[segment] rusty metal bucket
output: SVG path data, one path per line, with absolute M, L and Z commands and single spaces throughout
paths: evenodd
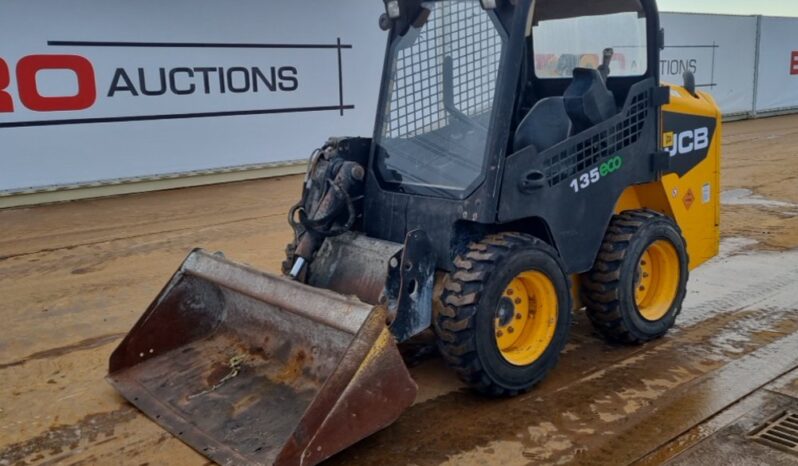
M 198 249 L 190 254 L 180 269 L 111 356 L 108 380 L 122 395 L 161 426 L 204 455 L 221 464 L 315 464 L 392 423 L 413 402 L 417 389 L 401 358 L 386 322 L 385 309 L 364 304 L 358 299 L 266 274 Z

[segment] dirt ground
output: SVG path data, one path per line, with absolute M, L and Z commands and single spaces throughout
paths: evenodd
M 633 348 L 608 345 L 595 334 L 583 315 L 577 315 L 569 344 L 558 368 L 544 383 L 526 395 L 510 400 L 487 400 L 466 391 L 439 359 L 432 357 L 413 366 L 411 372 L 421 388 L 415 405 L 395 424 L 331 459 L 329 464 L 508 464 L 781 464 L 797 464 L 798 459 L 748 439 L 748 434 L 761 422 L 786 410 L 798 411 L 798 150 L 798 115 L 726 124 L 724 131 L 722 255 L 693 274 L 685 310 L 675 330 L 661 341 Z M 0 466 L 39 464 L 203 465 L 206 460 L 128 405 L 105 381 L 108 356 L 193 247 L 225 251 L 227 257 L 277 272 L 289 234 L 284 215 L 299 193 L 300 177 L 281 178 L 13 210 L 0 211 L 0 322 Z

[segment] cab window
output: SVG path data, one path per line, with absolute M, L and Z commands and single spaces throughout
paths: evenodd
M 597 69 L 602 62 L 603 50 L 610 48 L 614 50 L 610 77 L 644 76 L 647 71 L 647 46 L 646 19 L 639 1 L 615 2 L 622 7 L 614 11 L 596 7 L 593 13 L 578 17 L 567 17 L 569 11 L 578 11 L 584 15 L 584 7 L 569 9 L 567 5 L 575 0 L 543 0 L 538 2 L 533 18 L 532 31 L 535 54 L 534 59 L 534 69 L 536 77 L 543 79 L 568 78 L 572 77 L 574 68 L 588 68 Z

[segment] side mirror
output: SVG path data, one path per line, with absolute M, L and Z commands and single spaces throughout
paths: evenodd
M 690 71 L 686 71 L 683 75 L 684 87 L 693 97 L 698 98 L 696 91 L 696 86 L 695 75 Z

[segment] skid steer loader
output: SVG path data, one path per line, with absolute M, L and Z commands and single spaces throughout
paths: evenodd
M 531 389 L 554 367 L 567 340 L 572 311 L 584 308 L 597 330 L 612 341 L 639 344 L 662 336 L 672 327 L 682 307 L 689 272 L 718 253 L 720 114 L 711 96 L 697 91 L 694 77 L 687 73 L 683 87 L 660 84 L 660 52 L 664 41 L 655 0 L 386 0 L 380 27 L 390 31 L 373 138 L 333 138 L 311 156 L 301 199 L 288 215 L 296 240 L 288 246 L 283 276 L 270 275 L 202 250 L 194 250 L 111 357 L 109 380 L 134 405 L 193 448 L 220 464 L 315 464 L 394 422 L 413 402 L 417 390 L 397 346 L 432 328 L 441 356 L 468 385 L 489 396 L 512 396 Z

